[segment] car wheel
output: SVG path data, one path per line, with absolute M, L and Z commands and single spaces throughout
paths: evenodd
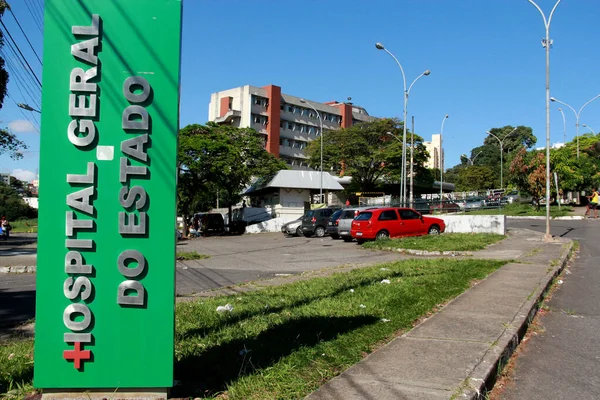
M 352 240 L 352 237 L 345 237 L 347 236 L 343 237 L 343 241 L 346 242 L 352 242 L 353 238 Z
M 315 234 L 317 237 L 321 237 L 325 236 L 326 230 L 325 232 L 325 228 L 318 226 L 315 230 Z
M 379 231 L 376 235 L 376 240 L 381 240 L 390 238 L 389 237 L 389 233 L 386 231 Z
M 332 239 L 337 240 L 340 238 L 338 234 L 332 234 L 330 235 Z
M 296 230 L 296 236 L 302 236 L 303 234 L 301 226 L 299 226 Z
M 428 233 L 430 235 L 439 235 L 440 233 L 440 229 L 437 225 L 433 225 L 429 228 Z
M 357 239 L 357 243 L 358 245 L 362 245 L 365 241 L 364 239 Z

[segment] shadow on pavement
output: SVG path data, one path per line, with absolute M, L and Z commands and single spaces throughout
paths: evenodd
M 35 290 L 17 291 L 11 291 L 4 289 L 0 289 L 0 333 L 11 333 L 12 330 L 35 317 Z

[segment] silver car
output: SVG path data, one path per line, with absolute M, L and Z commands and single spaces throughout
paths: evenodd
M 343 209 L 343 210 L 338 220 L 338 236 L 346 242 L 351 242 L 353 239 L 350 233 L 351 224 L 354 218 L 360 211 L 378 208 L 374 206 L 368 207 L 359 207 Z
M 281 230 L 284 235 L 299 236 L 303 236 L 302 226 L 302 217 L 299 218 L 299 219 L 291 221 L 286 223 L 282 226 Z

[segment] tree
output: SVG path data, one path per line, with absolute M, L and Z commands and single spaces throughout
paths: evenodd
M 21 159 L 24 155 L 18 150 L 26 149 L 27 145 L 22 141 L 18 140 L 15 135 L 9 132 L 5 129 L 0 129 L 0 156 L 6 152 L 9 153 L 10 158 L 15 159 Z M 4 58 L 0 56 L 0 109 L 2 109 L 3 104 L 7 91 L 7 87 L 9 76 L 5 66 L 5 62 Z M 0 0 L 0 18 L 2 18 L 5 10 L 8 6 L 5 0 Z M 4 46 L 4 40 L 2 31 L 0 31 L 0 49 Z
M 495 188 L 496 182 L 496 175 L 494 170 L 486 166 L 469 166 L 461 169 L 458 175 L 457 186 L 461 191 L 470 191 Z
M 25 218 L 37 218 L 37 210 L 29 206 L 19 195 L 17 191 L 10 186 L 0 182 L 0 215 L 6 216 L 9 221 Z
M 518 153 L 510 164 L 511 181 L 516 185 L 517 189 L 531 194 L 533 201 L 539 211 L 540 206 L 540 200 L 546 193 L 546 160 L 545 155 L 541 152 L 534 151 L 529 153 L 523 148 Z
M 373 191 L 385 183 L 398 182 L 401 174 L 402 156 L 402 143 L 395 138 L 401 137 L 402 123 L 394 119 L 379 119 L 374 121 L 357 124 L 345 128 L 323 132 L 323 170 L 330 170 L 352 176 L 352 185 L 361 191 Z M 414 134 L 414 164 L 415 184 L 431 183 L 433 178 L 424 165 L 428 156 L 422 138 Z M 320 140 L 316 139 L 308 144 L 307 151 L 310 167 L 319 170 L 321 157 Z M 407 168 L 409 168 L 409 158 L 407 150 Z
M 286 164 L 267 152 L 264 148 L 264 139 L 261 134 L 250 128 L 237 128 L 209 123 L 205 126 L 195 124 L 187 126 L 180 131 L 179 138 L 179 172 L 178 193 L 178 209 L 186 221 L 194 210 L 211 208 L 218 189 L 220 201 L 229 209 L 230 217 L 232 206 L 241 200 L 241 193 L 251 182 L 253 178 L 275 174 L 278 170 L 287 169 Z

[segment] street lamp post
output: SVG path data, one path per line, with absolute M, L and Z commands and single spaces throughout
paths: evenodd
M 41 115 L 41 111 L 38 110 L 32 107 L 27 104 L 21 103 L 17 103 L 17 106 L 20 108 L 24 109 L 28 111 L 40 113 Z
M 466 158 L 468 161 L 469 164 L 469 161 L 472 167 L 474 164 L 474 160 L 484 151 L 480 151 L 479 153 L 472 158 L 467 157 L 466 153 L 461 155 Z
M 440 135 L 440 150 L 439 154 L 440 162 L 440 212 L 444 211 L 443 210 L 443 173 L 444 167 L 443 144 L 443 132 L 444 124 L 446 120 L 449 116 L 450 115 L 446 114 L 443 119 L 441 124 Z
M 410 91 L 417 80 L 423 76 L 427 76 L 431 73 L 430 69 L 425 71 L 415 79 L 407 89 L 405 73 L 401 64 L 395 56 L 380 43 L 379 42 L 375 45 L 378 50 L 383 50 L 391 56 L 397 63 L 401 71 L 403 79 L 404 95 L 403 120 L 402 160 L 401 179 L 401 188 L 402 206 L 405 206 L 406 196 L 406 164 L 407 158 L 406 154 L 407 134 L 407 107 Z
M 319 202 L 323 202 L 323 122 L 320 114 L 312 104 L 303 99 L 299 99 L 301 103 L 306 104 L 314 110 L 319 120 L 320 124 L 320 183 Z
M 562 109 L 559 106 L 558 111 L 561 113 L 563 121 L 563 133 L 564 137 L 563 141 L 566 145 L 566 121 L 564 113 Z
M 518 129 L 514 128 L 513 130 L 502 139 L 498 138 L 498 136 L 497 136 L 492 133 L 488 131 L 486 132 L 487 134 L 492 136 L 497 139 L 500 145 L 500 154 L 501 162 L 500 160 L 501 174 L 501 185 L 500 189 L 504 189 L 503 182 L 503 143 L 506 138 L 512 134 Z
M 542 45 L 545 49 L 546 59 L 546 232 L 544 238 L 545 241 L 552 241 L 552 236 L 550 232 L 550 49 L 552 42 L 550 39 L 550 27 L 553 15 L 561 0 L 557 0 L 547 19 L 546 16 L 539 6 L 532 0 L 527 0 L 541 13 L 545 27 L 545 37 L 542 41 Z
M 598 98 L 600 98 L 600 94 L 587 101 L 583 106 L 582 106 L 578 112 L 571 106 L 568 104 L 555 98 L 556 97 L 552 97 L 549 99 L 553 102 L 556 102 L 563 105 L 568 107 L 572 110 L 575 115 L 576 119 L 576 129 L 577 151 L 577 157 L 579 160 L 579 122 L 581 114 L 581 113 L 585 107 L 593 101 Z
M 595 133 L 593 129 L 587 125 L 586 124 L 582 124 L 582 126 L 588 128 L 591 132 L 591 133 L 595 135 Z

